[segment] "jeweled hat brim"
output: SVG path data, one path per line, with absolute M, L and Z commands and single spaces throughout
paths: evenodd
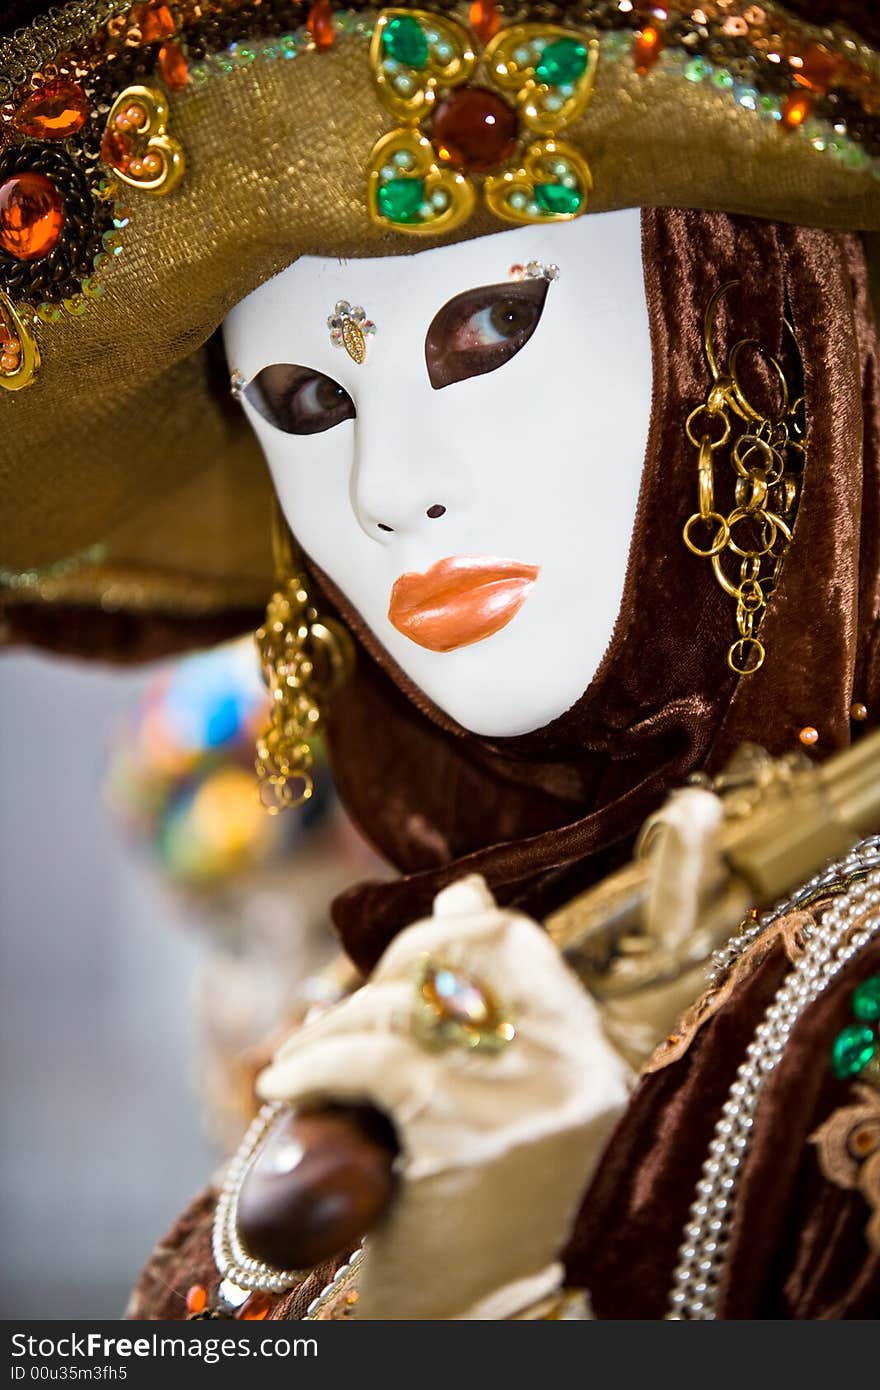
M 269 587 L 268 482 L 255 444 L 228 398 L 228 385 L 206 345 L 234 303 L 300 255 L 368 256 L 411 253 L 427 245 L 495 232 L 514 223 L 489 209 L 483 175 L 471 176 L 473 212 L 452 231 L 390 224 L 370 215 L 369 177 L 378 140 L 401 125 L 377 90 L 373 33 L 380 12 L 286 3 L 201 5 L 130 5 L 95 2 L 67 7 L 68 27 L 46 17 L 0 50 L 4 159 L 38 158 L 48 147 L 87 169 L 98 219 L 111 210 L 115 223 L 85 229 L 99 266 L 75 292 L 80 263 L 71 258 L 61 297 L 0 251 L 0 283 L 42 357 L 39 374 L 27 390 L 0 390 L 3 598 L 12 603 L 60 603 L 206 616 L 259 604 Z M 633 5 L 579 3 L 555 7 L 563 27 L 598 55 L 589 103 L 558 134 L 590 171 L 588 211 L 643 205 L 716 209 L 833 228 L 880 229 L 880 57 L 853 29 L 818 30 L 779 5 L 749 6 L 732 0 L 658 20 Z M 159 197 L 149 189 L 149 168 L 123 179 L 101 131 L 123 91 L 146 86 L 162 118 L 152 129 L 182 155 L 176 186 Z M 71 70 L 60 51 L 79 53 L 77 72 L 91 103 L 90 126 L 66 140 L 36 136 L 19 115 L 25 98 Z M 468 22 L 470 6 L 435 6 L 442 18 Z M 486 44 L 474 38 L 474 83 L 489 82 L 479 64 Z M 429 123 L 408 122 L 419 138 L 431 139 Z

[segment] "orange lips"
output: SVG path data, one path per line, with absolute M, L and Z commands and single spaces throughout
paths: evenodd
M 402 575 L 393 585 L 388 615 L 393 627 L 422 647 L 435 652 L 449 652 L 485 639 L 505 627 L 522 607 L 539 573 L 539 567 L 511 560 L 473 556 L 459 556 L 440 560 L 424 574 L 410 573 Z

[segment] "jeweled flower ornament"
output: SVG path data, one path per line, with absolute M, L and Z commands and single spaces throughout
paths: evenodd
M 336 347 L 345 349 L 351 359 L 360 366 L 366 361 L 367 340 L 376 334 L 376 326 L 368 317 L 362 306 L 353 306 L 347 301 L 339 301 L 336 305 L 334 311 L 327 319 L 331 340 Z
M 371 217 L 380 225 L 410 234 L 437 235 L 457 228 L 473 214 L 481 191 L 488 209 L 507 222 L 529 224 L 570 220 L 585 211 L 593 180 L 587 163 L 575 149 L 558 138 L 557 134 L 583 114 L 593 93 L 600 42 L 562 26 L 538 23 L 520 24 L 498 32 L 479 57 L 474 38 L 460 23 L 427 11 L 387 9 L 379 15 L 371 43 L 371 63 L 379 99 L 399 124 L 376 143 L 370 159 L 368 194 Z

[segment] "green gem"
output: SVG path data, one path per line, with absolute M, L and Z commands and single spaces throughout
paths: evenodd
M 583 75 L 587 67 L 588 55 L 587 49 L 580 41 L 570 38 L 563 38 L 550 43 L 544 48 L 535 70 L 536 76 L 540 82 L 556 86 L 576 83 Z
M 865 1068 L 878 1051 L 878 1042 L 873 1029 L 868 1025 L 860 1023 L 847 1026 L 838 1035 L 832 1047 L 832 1065 L 835 1075 L 840 1079 L 845 1079 L 855 1076 Z
M 380 214 L 391 222 L 407 224 L 420 220 L 420 210 L 425 198 L 425 184 L 423 179 L 415 178 L 395 178 L 389 180 L 379 188 L 377 200 Z
M 534 193 L 535 200 L 541 212 L 548 215 L 563 215 L 570 216 L 575 214 L 581 210 L 582 202 L 582 194 L 578 188 L 568 188 L 561 184 L 540 184 L 535 186 Z
M 852 1010 L 855 1017 L 863 1023 L 880 1021 L 880 976 L 874 976 L 867 979 L 855 989 L 852 998 Z
M 384 53 L 394 60 L 412 69 L 421 70 L 427 66 L 429 59 L 429 44 L 422 26 L 414 19 L 407 16 L 397 16 L 389 21 L 383 30 L 382 43 Z

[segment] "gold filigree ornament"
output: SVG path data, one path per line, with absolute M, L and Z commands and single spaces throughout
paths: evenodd
M 880 1251 L 880 1094 L 875 1085 L 857 1084 L 851 1088 L 851 1104 L 836 1109 L 809 1139 L 816 1146 L 819 1165 L 825 1179 L 845 1190 L 860 1192 L 869 1208 L 869 1219 L 865 1229 L 865 1236 L 871 1251 Z
M 718 362 L 714 346 L 714 329 L 720 300 L 740 282 L 732 280 L 714 292 L 704 316 L 704 348 L 712 379 L 705 401 L 689 414 L 684 431 L 697 453 L 698 510 L 689 517 L 683 528 L 683 541 L 692 554 L 710 560 L 717 583 L 736 603 L 737 638 L 728 651 L 728 666 L 739 675 L 751 675 L 762 667 L 766 653 L 758 634 L 791 540 L 800 489 L 804 450 L 803 398 L 795 398 L 781 363 L 755 339 L 742 339 L 733 345 L 724 368 Z M 770 414 L 755 405 L 745 391 L 740 375 L 742 359 L 747 350 L 761 357 L 778 389 L 778 407 Z M 716 498 L 715 459 L 727 449 L 734 477 L 734 505 L 722 512 Z M 797 344 L 792 326 L 786 318 L 785 325 L 797 354 Z
M 9 391 L 17 391 L 28 386 L 34 381 L 40 366 L 40 350 L 36 339 L 8 296 L 0 290 L 0 388 Z
M 497 34 L 479 58 L 476 41 L 462 24 L 421 10 L 387 9 L 378 18 L 369 53 L 379 99 L 399 125 L 376 143 L 368 165 L 368 207 L 375 224 L 413 235 L 438 235 L 463 225 L 475 209 L 481 188 L 487 206 L 500 219 L 520 225 L 572 220 L 585 211 L 593 181 L 588 164 L 575 149 L 558 138 L 560 132 L 583 114 L 593 93 L 599 56 L 599 40 L 559 25 L 535 23 L 516 25 Z
M 115 100 L 109 114 L 102 145 L 102 159 L 110 165 L 121 180 L 130 186 L 157 195 L 167 195 L 178 185 L 185 171 L 185 160 L 182 146 L 168 133 L 169 119 L 168 104 L 162 92 L 154 87 L 136 85 L 125 89 Z

